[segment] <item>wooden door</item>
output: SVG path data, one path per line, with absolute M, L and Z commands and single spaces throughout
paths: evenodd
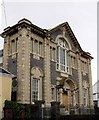
M 66 92 L 68 91 L 64 92 L 62 96 L 63 97 L 62 100 L 63 98 L 63 103 L 66 109 L 67 107 L 68 109 L 68 92 Z

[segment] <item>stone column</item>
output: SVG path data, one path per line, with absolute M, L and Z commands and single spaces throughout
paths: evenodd
M 71 59 L 70 52 L 68 52 L 68 71 L 71 75 L 72 72 L 71 65 Z
M 91 60 L 88 60 L 88 67 L 89 79 L 89 94 L 88 92 L 89 96 L 89 104 L 92 108 L 93 104 L 93 99 L 92 92 L 93 94 L 92 87 L 92 80 L 91 67 Z
M 50 101 L 51 103 L 51 83 L 50 70 L 50 52 L 49 39 L 45 38 L 44 41 L 44 71 L 45 75 L 44 80 L 44 96 L 45 102 L 45 106 L 51 106 Z
M 76 104 L 76 95 L 75 97 L 76 94 L 74 90 L 73 97 L 73 106 L 77 105 Z
M 30 43 L 29 45 L 30 41 L 29 43 L 30 39 L 28 35 L 27 37 L 27 29 L 25 28 L 23 28 L 19 30 L 18 35 L 19 33 L 18 44 L 18 51 L 17 66 L 17 73 L 18 85 L 17 100 L 17 101 L 21 103 L 21 102 L 24 103 L 29 103 L 30 101 Z
M 83 103 L 83 91 L 82 84 L 82 80 L 81 67 L 80 54 L 78 51 L 76 55 L 77 57 L 77 61 L 78 75 L 78 85 L 79 91 L 78 89 L 79 94 L 78 98 L 79 96 L 78 103 L 79 101 L 78 105 L 81 107 Z
M 3 55 L 3 69 L 4 67 L 7 71 L 8 69 L 8 62 L 10 49 L 10 37 L 9 36 L 5 36 L 4 40 L 4 44 Z
M 63 104 L 63 100 L 62 96 L 63 92 L 62 88 L 58 91 L 60 91 L 60 104 Z
M 70 110 L 71 100 L 71 92 L 72 91 L 68 90 L 68 110 Z

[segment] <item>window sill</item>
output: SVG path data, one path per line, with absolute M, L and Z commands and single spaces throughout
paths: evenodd
M 56 61 L 52 59 L 49 60 L 56 63 Z
M 30 52 L 33 56 L 34 55 L 44 58 L 44 56 L 42 55 Z
M 62 71 L 57 69 L 57 70 L 55 71 L 60 72 L 61 76 L 68 77 L 66 76 L 70 75 L 70 73 L 65 71 Z

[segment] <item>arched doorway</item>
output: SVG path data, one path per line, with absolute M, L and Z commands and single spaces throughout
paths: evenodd
M 68 109 L 69 99 L 68 100 L 69 95 L 70 87 L 68 83 L 66 82 L 65 82 L 63 87 L 62 98 L 63 105 L 64 105 L 66 109 Z
M 72 80 L 68 79 L 69 80 L 65 80 L 64 83 L 62 90 L 62 104 L 64 105 L 65 109 L 71 109 L 69 108 L 75 106 L 75 84 Z

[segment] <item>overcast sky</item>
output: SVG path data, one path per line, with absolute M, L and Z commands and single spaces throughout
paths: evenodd
M 47 29 L 52 28 L 64 22 L 68 22 L 75 35 L 83 50 L 87 52 L 90 52 L 91 54 L 94 58 L 92 61 L 92 71 L 93 85 L 97 80 L 97 3 L 96 1 L 98 0 L 87 0 L 84 2 L 81 0 L 82 1 L 68 0 L 71 2 L 68 2 L 65 0 L 65 2 L 61 2 L 63 0 L 60 0 L 60 2 L 58 0 L 53 2 L 44 2 L 40 2 L 40 0 L 36 0 L 38 2 L 29 2 L 30 0 L 24 0 L 24 2 L 18 2 L 20 0 L 18 0 L 16 2 L 11 2 L 11 0 L 5 0 L 5 8 L 7 24 L 6 26 L 4 11 L 4 7 L 0 4 L 1 6 L 1 10 L 0 19 L 1 23 L 0 32 L 1 33 L 5 27 L 10 26 L 11 26 L 17 23 L 20 19 L 25 18 L 29 19 L 32 23 L 44 29 Z M 4 48 L 3 47 L 3 40 L 4 39 L 0 38 L 0 49 Z M 12 0 L 15 1 L 16 1 L 16 0 Z M 53 0 L 49 0 L 51 1 Z

